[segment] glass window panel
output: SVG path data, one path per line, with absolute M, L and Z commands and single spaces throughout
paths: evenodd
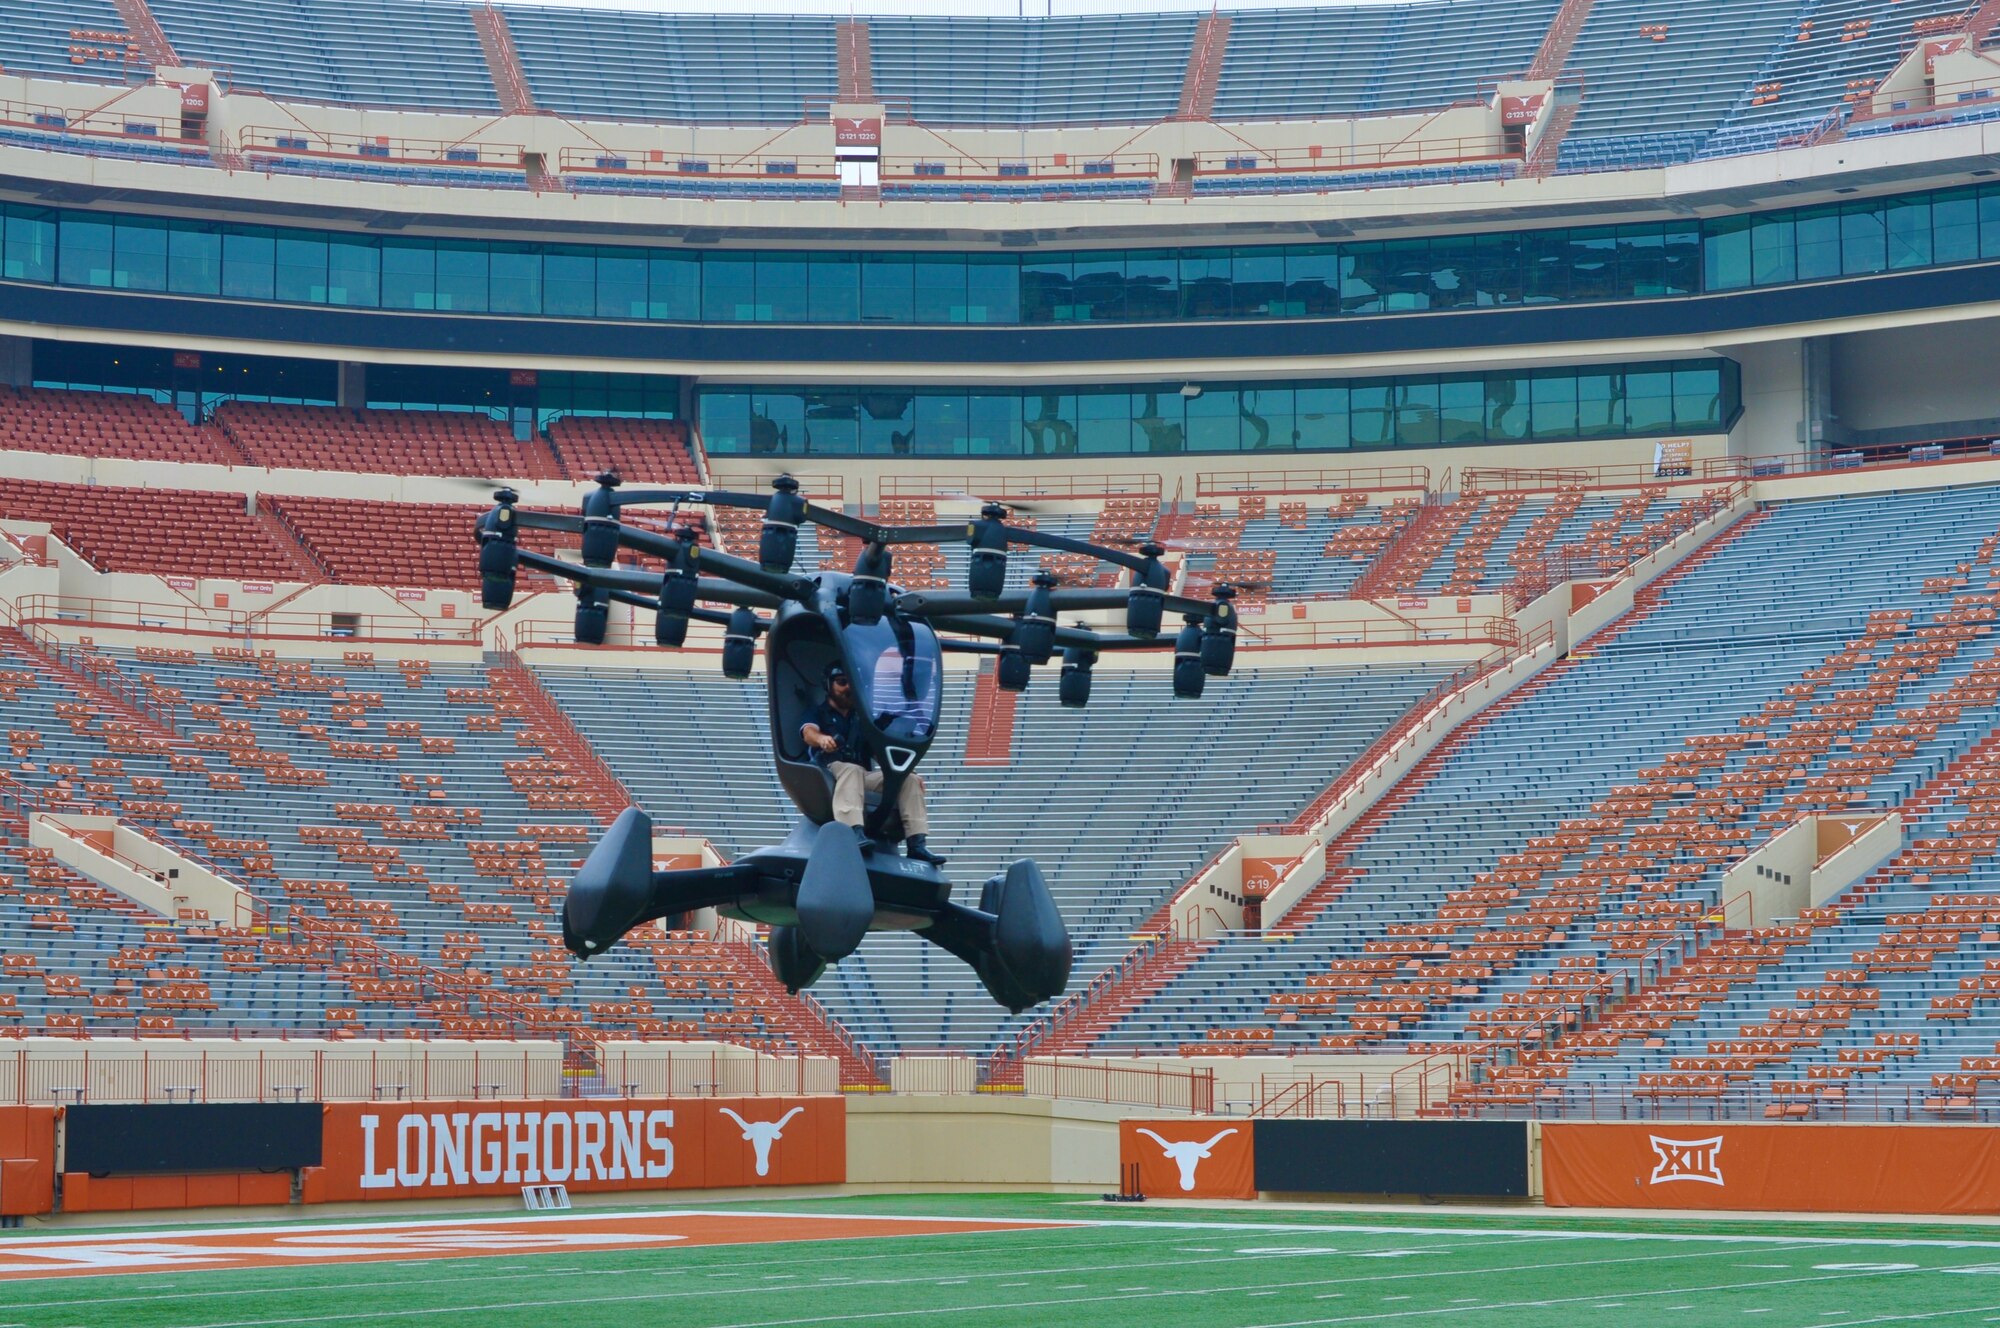
M 1610 228 L 1577 229 L 1568 233 L 1567 262 L 1570 286 L 1567 298 L 1582 300 L 1615 298 L 1627 293 L 1620 277 L 1619 248 L 1616 231 Z
M 808 276 L 808 320 L 814 323 L 851 323 L 860 321 L 860 290 L 861 270 L 859 258 L 851 254 L 814 253 L 810 258 Z
M 113 283 L 114 254 L 114 225 L 110 221 L 96 220 L 77 214 L 64 214 L 61 219 L 60 252 L 61 282 L 66 285 L 108 287 Z
M 1437 446 L 1440 435 L 1438 415 L 1439 385 L 1435 380 L 1406 381 L 1395 385 L 1394 396 L 1396 413 L 1395 436 L 1396 445 L 1406 447 Z
M 1122 252 L 1075 254 L 1072 264 L 1071 297 L 1074 305 L 1073 316 L 1077 321 L 1123 321 L 1125 317 L 1125 264 Z
M 909 450 L 915 455 L 963 455 L 968 447 L 968 405 L 966 392 L 947 390 L 926 390 L 918 394 L 915 401 L 915 433 Z
M 1673 373 L 1674 407 L 1674 428 L 1714 432 L 1719 428 L 1721 419 L 1720 371 L 1716 365 L 1703 365 L 1676 369 Z
M 594 316 L 596 304 L 595 252 L 589 248 L 551 247 L 543 255 L 541 280 L 542 312 L 549 317 L 585 318 Z
M 703 320 L 713 322 L 756 322 L 756 257 L 748 253 L 711 253 L 703 256 Z
M 1071 261 L 1067 254 L 1026 255 L 1020 261 L 1020 294 L 1023 323 L 1043 324 L 1070 320 L 1074 313 L 1070 287 Z
M 1478 303 L 1482 306 L 1508 306 L 1521 304 L 1526 296 L 1523 272 L 1524 252 L 1518 237 L 1510 235 L 1479 236 L 1475 252 L 1478 276 Z
M 1753 284 L 1761 286 L 1795 281 L 1797 273 L 1795 225 L 1789 217 L 1760 219 L 1751 227 L 1751 277 Z
M 1291 450 L 1297 446 L 1296 427 L 1294 412 L 1294 389 L 1288 385 L 1243 385 L 1237 392 L 1240 427 L 1240 446 L 1246 451 Z
M 1663 233 L 1663 264 L 1666 294 L 1680 295 L 1695 293 L 1702 289 L 1702 242 L 1699 226 L 1691 222 L 1668 226 Z
M 1797 279 L 1812 280 L 1836 277 L 1841 274 L 1841 225 L 1838 213 L 1831 209 L 1812 209 L 1799 212 L 1795 218 Z
M 1530 379 L 1532 435 L 1537 440 L 1574 438 L 1577 431 L 1576 379 L 1568 373 L 1538 373 Z
M 1881 272 L 1886 267 L 1886 205 L 1872 203 L 1846 205 L 1841 214 L 1842 270 L 1847 275 Z
M 1185 400 L 1177 390 L 1151 390 L 1131 393 L 1132 440 L 1135 450 L 1153 454 L 1176 454 L 1186 451 Z
M 889 254 L 867 253 L 861 258 L 861 307 L 863 322 L 914 323 L 913 278 L 912 263 L 908 257 Z
M 1383 244 L 1373 243 L 1349 247 L 1342 255 L 1344 261 L 1341 285 L 1341 312 L 1353 314 L 1381 313 L 1385 308 L 1387 297 L 1394 284 L 1393 259 Z
M 474 242 L 442 242 L 437 245 L 436 264 L 437 309 L 465 312 L 488 312 L 490 303 L 490 258 L 486 244 Z
M 756 257 L 755 283 L 758 321 L 801 323 L 809 318 L 809 260 L 803 253 L 763 253 Z
M 489 302 L 492 313 L 538 314 L 543 311 L 542 279 L 543 275 L 543 258 L 539 253 L 525 247 L 495 244 L 489 251 Z
M 54 211 L 9 208 L 5 220 L 5 247 L 0 274 L 9 279 L 52 283 L 56 277 L 57 225 Z
M 1076 395 L 1054 390 L 1029 390 L 1020 403 L 1021 433 L 1026 454 L 1036 456 L 1074 455 L 1079 449 L 1078 405 Z
M 1438 384 L 1439 398 L 1438 410 L 1439 442 L 1446 444 L 1478 443 L 1485 441 L 1485 395 L 1484 380 L 1479 377 L 1447 378 Z
M 751 406 L 751 452 L 761 454 L 803 454 L 806 450 L 808 432 L 805 419 L 805 403 L 801 392 L 787 389 L 754 391 Z
M 915 432 L 914 409 L 915 394 L 907 390 L 872 388 L 862 390 L 857 394 L 860 408 L 859 423 L 863 452 L 872 455 L 908 455 Z
M 850 390 L 808 388 L 802 392 L 806 451 L 835 454 L 853 454 L 860 450 L 860 404 L 858 394 Z
M 1383 246 L 1383 276 L 1387 283 L 1384 292 L 1384 307 L 1391 311 L 1406 311 L 1428 309 L 1431 305 L 1430 245 L 1428 239 L 1390 242 Z
M 1888 249 L 1888 268 L 1898 270 L 1928 266 L 1933 263 L 1932 210 L 1928 196 L 1890 200 L 1887 206 L 1885 223 Z
M 1233 387 L 1210 387 L 1199 396 L 1186 400 L 1184 405 L 1188 450 L 1198 452 L 1238 451 L 1243 447 L 1243 433 L 1240 416 L 1242 404 L 1239 392 Z
M 1019 261 L 1012 255 L 974 254 L 965 257 L 967 285 L 966 322 L 987 324 L 1012 324 L 1020 321 Z
M 1344 450 L 1352 445 L 1349 414 L 1349 392 L 1345 386 L 1314 386 L 1301 384 L 1295 388 L 1295 446 L 1301 450 Z
M 967 321 L 966 268 L 963 256 L 952 254 L 918 254 L 913 263 L 914 321 L 921 324 L 963 323 Z
M 1018 455 L 1021 448 L 1021 396 L 1014 391 L 970 392 L 967 397 L 966 451 L 974 455 Z
M 1478 245 L 1474 237 L 1434 237 L 1428 242 L 1430 304 L 1437 308 L 1468 307 L 1479 303 Z
M 167 226 L 162 220 L 131 218 L 117 222 L 115 243 L 116 257 L 115 284 L 121 288 L 146 291 L 164 291 L 167 286 Z
M 699 321 L 701 310 L 702 263 L 698 255 L 655 253 L 648 257 L 647 300 L 646 316 L 651 319 L 686 322 Z M 839 321 L 855 321 L 854 313 L 849 312 Z
M 1508 374 L 1489 374 L 1484 379 L 1486 432 L 1490 442 L 1526 440 L 1530 435 L 1530 391 L 1526 375 Z
M 1576 376 L 1578 434 L 1582 437 L 1613 437 L 1623 434 L 1625 430 L 1622 375 L 1608 372 L 1595 373 L 1585 372 Z
M 1176 320 L 1180 314 L 1179 257 L 1174 251 L 1132 251 L 1125 255 L 1125 316 L 1128 321 L 1158 322 Z
M 380 251 L 378 242 L 366 239 L 346 239 L 336 236 L 328 236 L 328 303 L 349 307 L 378 307 L 380 299 Z M 521 312 L 539 312 L 538 304 L 534 309 Z
M 271 232 L 259 229 L 224 232 L 221 295 L 233 298 L 268 300 L 274 297 L 275 247 Z
M 1570 286 L 1568 238 L 1565 231 L 1524 232 L 1520 237 L 1523 260 L 1524 284 L 1524 300 L 1528 303 L 1544 303 L 1560 301 L 1569 298 Z
M 1385 383 L 1355 383 L 1349 387 L 1348 398 L 1350 431 L 1354 447 L 1390 446 L 1394 441 L 1395 414 L 1392 386 Z
M 1985 185 L 1980 187 L 1977 202 L 1980 232 L 1980 257 L 1985 258 L 2000 258 L 2000 186 Z
M 1625 373 L 1625 400 L 1629 432 L 1636 434 L 1664 432 L 1673 429 L 1672 371 L 1636 370 Z
M 1076 398 L 1079 450 L 1086 454 L 1124 454 L 1133 450 L 1132 403 L 1124 392 L 1080 392 Z
M 1286 295 L 1285 312 L 1287 316 L 1328 317 L 1337 314 L 1340 308 L 1340 254 L 1330 246 L 1305 246 L 1288 249 L 1286 259 Z
M 1964 193 L 1934 196 L 1932 209 L 1933 260 L 1940 264 L 1967 262 L 1976 259 L 1979 253 L 1978 207 L 1976 198 Z
M 1728 219 L 1710 223 L 1704 241 L 1704 275 L 1705 287 L 1709 292 L 1744 288 L 1751 284 L 1751 248 L 1749 222 L 1739 219 Z
M 296 303 L 325 303 L 328 299 L 328 244 L 323 237 L 302 234 L 280 237 L 275 244 L 275 292 L 277 300 Z
M 703 444 L 711 453 L 744 454 L 750 451 L 750 393 L 743 391 L 705 391 L 697 396 L 696 407 Z
M 1231 284 L 1233 276 L 1233 262 L 1227 250 L 1185 250 L 1180 255 L 1180 281 L 1182 300 L 1182 317 L 1195 319 L 1228 317 L 1231 313 Z
M 622 319 L 642 319 L 648 316 L 649 294 L 649 265 L 644 253 L 629 249 L 599 248 L 596 257 L 596 297 L 597 317 Z M 440 261 L 440 284 L 442 292 L 444 271 L 442 255 Z
M 435 308 L 435 248 L 428 242 L 411 243 L 391 241 L 384 244 L 381 257 L 382 271 L 382 308 L 427 310 Z
M 1284 249 L 1273 247 L 1235 249 L 1232 259 L 1232 310 L 1236 317 L 1282 316 L 1284 312 L 1286 275 Z

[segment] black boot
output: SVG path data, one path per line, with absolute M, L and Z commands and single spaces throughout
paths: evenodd
M 910 859 L 924 862 L 935 867 L 945 866 L 946 859 L 934 853 L 928 848 L 925 835 L 912 835 L 906 839 L 906 856 Z

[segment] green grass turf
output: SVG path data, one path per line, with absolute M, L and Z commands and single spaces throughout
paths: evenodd
M 630 1328 L 657 1325 L 752 1328 L 813 1324 L 1059 1325 L 1064 1328 L 1160 1323 L 1210 1328 L 1321 1324 L 1688 1325 L 1831 1325 L 2000 1322 L 2000 1228 L 1840 1223 L 1599 1220 L 1573 1214 L 1476 1216 L 1429 1208 L 1406 1213 L 1101 1206 L 1059 1196 L 918 1196 L 802 1201 L 770 1197 L 738 1205 L 701 1205 L 700 1210 L 1081 1220 L 1102 1224 L 1063 1230 L 386 1263 L 264 1270 L 152 1273 L 0 1283 L 0 1324 L 40 1328 L 244 1328 L 289 1325 L 469 1324 L 487 1328 Z

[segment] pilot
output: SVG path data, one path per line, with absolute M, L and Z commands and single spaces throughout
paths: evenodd
M 881 770 L 871 769 L 872 758 L 859 732 L 856 692 L 852 681 L 843 665 L 836 663 L 826 669 L 826 700 L 813 710 L 801 728 L 802 738 L 814 751 L 813 759 L 834 778 L 833 819 L 854 828 L 865 839 L 863 824 L 866 792 L 882 790 L 885 776 Z M 913 772 L 902 783 L 897 804 L 906 838 L 907 857 L 936 866 L 944 866 L 945 859 L 930 851 L 926 843 L 927 821 L 923 780 Z

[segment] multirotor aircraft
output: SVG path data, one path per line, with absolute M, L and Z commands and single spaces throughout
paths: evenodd
M 772 756 L 778 777 L 801 817 L 785 841 L 719 867 L 654 871 L 651 818 L 636 806 L 623 811 L 568 886 L 563 918 L 565 946 L 586 960 L 641 925 L 707 908 L 770 927 L 769 955 L 776 976 L 796 994 L 875 931 L 910 930 L 970 964 L 994 999 L 1015 1013 L 1063 993 L 1073 959 L 1068 934 L 1038 865 L 1022 858 L 985 882 L 977 909 L 956 903 L 938 866 L 893 851 L 903 838 L 897 794 L 939 734 L 943 652 L 993 654 L 1000 687 L 1024 691 L 1034 668 L 1060 656 L 1059 700 L 1072 708 L 1086 705 L 1099 654 L 1117 650 L 1174 650 L 1173 695 L 1198 699 L 1206 678 L 1231 671 L 1238 632 L 1232 586 L 1218 583 L 1207 601 L 1171 594 L 1160 544 L 1141 538 L 1130 551 L 1010 525 L 1007 505 L 984 501 L 977 519 L 954 525 L 888 526 L 814 505 L 790 476 L 778 476 L 767 495 L 697 489 L 622 490 L 618 476 L 605 473 L 574 516 L 519 509 L 517 492 L 503 487 L 478 524 L 482 602 L 489 611 L 508 608 L 522 567 L 576 583 L 575 638 L 586 645 L 604 641 L 613 602 L 652 611 L 656 644 L 681 647 L 693 621 L 723 627 L 722 672 L 734 680 L 750 677 L 758 638 L 764 637 Z M 832 665 L 840 665 L 855 685 L 857 738 L 884 774 L 859 833 L 833 818 L 831 775 L 812 760 L 801 730 Z M 1025 592 L 1004 589 L 1010 545 L 1087 555 L 1130 572 L 1127 588 L 1066 588 L 1043 570 Z M 892 578 L 896 545 L 970 545 L 967 594 L 899 591 Z M 765 513 L 755 562 L 700 545 L 698 524 L 675 524 L 682 505 L 755 509 Z M 851 572 L 794 573 L 799 527 L 807 523 L 858 538 L 863 545 Z M 516 540 L 522 527 L 580 534 L 581 563 L 535 553 Z M 1059 614 L 1124 608 L 1124 632 L 1058 625 Z M 669 534 L 620 520 L 621 511 L 670 504 Z M 616 565 L 622 551 L 662 561 L 663 571 Z M 1169 611 L 1183 617 L 1178 633 L 1162 634 Z

